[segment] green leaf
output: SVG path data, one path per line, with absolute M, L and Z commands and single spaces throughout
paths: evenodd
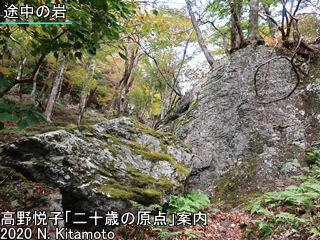
M 75 55 L 75 57 L 79 59 L 80 61 L 82 57 L 82 53 L 80 52 L 76 52 Z
M 0 122 L 0 129 L 1 131 L 4 127 L 4 123 L 2 122 Z
M 38 123 L 38 119 L 34 116 L 33 115 L 29 115 L 29 116 L 26 120 L 28 125 L 34 125 Z
M 1 103 L 0 106 L 0 111 L 4 111 L 11 112 L 14 107 L 14 104 L 12 103 Z
M 77 41 L 74 45 L 75 46 L 73 46 L 75 50 L 76 48 L 76 50 L 81 48 L 82 46 L 81 42 Z
M 88 50 L 89 54 L 93 56 L 97 55 L 96 54 L 96 49 L 92 47 L 91 46 Z
M 11 120 L 12 118 L 12 114 L 11 114 L 7 112 L 3 112 L 5 113 L 0 113 L 0 120 Z
M 23 105 L 19 105 L 19 109 L 20 111 L 25 110 L 30 110 L 34 108 L 34 106 L 30 104 L 21 104 Z
M 157 16 L 158 14 L 158 12 L 155 8 L 153 11 L 153 14 Z
M 119 51 L 119 56 L 123 59 L 127 61 L 128 59 L 125 55 L 120 52 Z
M 21 130 L 27 127 L 28 125 L 28 124 L 27 120 L 23 119 L 24 120 L 20 120 L 18 123 L 19 130 L 20 128 Z

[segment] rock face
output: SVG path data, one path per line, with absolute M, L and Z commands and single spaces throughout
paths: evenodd
M 0 161 L 1 165 L 12 168 L 29 180 L 60 189 L 62 196 L 62 203 L 64 210 L 69 210 L 73 212 L 116 211 L 121 212 L 130 208 L 129 199 L 145 205 L 166 202 L 170 194 L 176 194 L 183 191 L 185 181 L 189 173 L 193 156 L 187 146 L 172 134 L 158 132 L 128 118 L 121 118 L 100 123 L 94 126 L 86 126 L 79 129 L 62 130 L 25 138 L 1 147 L 0 152 Z
M 320 138 L 320 72 L 319 62 L 313 64 L 308 77 L 301 77 L 301 83 L 293 95 L 286 99 L 270 104 L 261 104 L 287 96 L 295 86 L 297 78 L 289 62 L 284 59 L 277 59 L 262 67 L 257 75 L 257 89 L 259 98 L 256 97 L 253 82 L 255 71 L 260 64 L 275 56 L 275 50 L 264 46 L 255 48 L 250 47 L 237 51 L 220 67 L 210 73 L 208 78 L 193 90 L 193 100 L 186 112 L 166 126 L 191 146 L 193 151 L 199 158 L 188 184 L 189 188 L 199 188 L 213 191 L 216 199 L 233 199 L 238 201 L 242 196 L 272 189 L 276 184 L 277 180 L 282 179 L 280 168 L 294 158 L 302 161 L 305 155 L 306 148 L 318 143 Z

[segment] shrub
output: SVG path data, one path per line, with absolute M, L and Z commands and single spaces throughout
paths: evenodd
M 177 212 L 195 212 L 200 210 L 204 207 L 210 204 L 210 200 L 209 199 L 205 194 L 198 190 L 194 190 L 192 191 L 187 193 L 182 196 L 172 196 L 169 201 L 169 207 L 168 212 L 174 213 Z

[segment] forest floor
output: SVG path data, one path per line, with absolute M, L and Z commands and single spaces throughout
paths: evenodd
M 22 137 L 31 136 L 43 133 L 62 129 L 67 128 L 75 127 L 77 122 L 78 114 L 78 105 L 67 104 L 63 102 L 57 102 L 54 107 L 51 119 L 51 122 L 41 121 L 37 124 L 33 126 L 28 127 L 22 130 L 18 128 L 16 123 L 9 121 L 5 123 L 5 129 L 2 130 L 0 136 L 0 143 L 6 143 L 14 141 Z M 96 110 L 90 108 L 85 112 L 82 123 L 84 125 L 90 125 L 98 123 L 106 120 L 106 115 Z
M 203 240 L 238 240 L 245 239 L 246 230 L 245 229 L 251 218 L 248 214 L 236 210 L 228 212 L 219 211 L 215 205 L 210 205 L 202 211 L 208 213 L 208 224 L 206 225 L 185 226 L 165 227 L 158 227 L 154 230 L 152 227 L 134 226 L 127 226 L 120 228 L 116 231 L 116 240 L 140 239 L 157 240 L 165 239 L 170 240 L 188 240 L 192 239 Z

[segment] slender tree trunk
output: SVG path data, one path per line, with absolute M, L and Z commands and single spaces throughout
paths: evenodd
M 54 81 L 50 95 L 48 101 L 44 115 L 45 115 L 48 122 L 50 122 L 53 108 L 58 92 L 60 84 L 64 70 L 66 62 L 66 57 L 62 55 L 62 59 L 58 70 Z
M 20 62 L 19 67 L 19 71 L 17 76 L 16 79 L 18 82 L 21 78 L 23 73 L 24 68 L 27 58 L 25 58 L 21 61 Z
M 207 47 L 204 42 L 200 28 L 193 12 L 190 0 L 185 0 L 185 1 L 187 5 L 187 9 L 191 18 L 191 21 L 194 29 L 195 29 L 198 41 L 198 43 L 210 66 L 211 66 L 214 64 L 214 60 Z
M 153 106 L 154 99 L 155 87 L 153 83 L 152 87 L 151 98 L 149 112 L 149 119 L 151 119 L 152 118 Z
M 287 23 L 286 39 L 288 39 L 290 36 L 292 25 L 295 21 L 293 17 L 295 17 L 299 9 L 302 2 L 302 0 L 298 0 L 296 6 L 294 10 L 294 6 L 295 0 L 292 0 L 291 5 L 289 11 L 290 14 L 289 15 L 290 19 L 288 21 L 288 17 L 286 11 L 285 12 L 285 16 Z M 285 5 L 285 2 L 284 3 Z M 294 26 L 293 27 L 294 29 Z
M 20 64 L 20 69 L 17 80 L 18 81 L 20 80 L 23 74 L 24 69 L 27 58 L 24 58 L 21 65 Z M 18 86 L 18 92 L 20 100 L 22 97 L 21 86 L 20 84 L 16 86 Z
M 80 126 L 85 112 L 88 104 L 88 101 L 90 97 L 90 91 L 89 86 L 84 86 L 84 87 L 81 93 L 81 96 L 79 108 L 79 113 L 77 123 L 78 126 Z M 86 77 L 86 81 L 87 83 L 91 81 L 90 80 L 91 77 L 89 73 L 91 66 L 91 59 L 89 59 L 87 64 L 86 67 L 87 74 Z M 95 67 L 93 64 L 92 71 L 92 76 L 94 75 Z
M 85 112 L 86 106 L 87 101 L 89 96 L 89 92 L 85 91 L 83 91 L 81 95 L 80 103 L 79 116 L 78 114 L 77 125 L 80 126 L 81 124 L 81 122 L 83 118 Z
M 59 99 L 61 94 L 63 83 L 63 81 L 60 81 L 60 83 L 58 93 L 56 99 L 57 101 Z M 63 75 L 60 77 L 63 78 Z
M 255 44 L 264 42 L 260 34 L 259 29 L 259 0 L 250 0 L 250 4 L 249 2 L 250 7 L 249 24 L 248 32 L 248 36 L 247 40 L 251 43 L 253 43 Z
M 21 78 L 23 74 L 24 68 L 27 58 L 23 58 L 25 59 L 19 61 L 19 69 L 18 73 L 16 77 L 16 82 L 18 82 Z M 21 99 L 21 91 L 20 93 L 21 88 L 20 84 L 18 84 L 13 87 L 12 88 L 9 92 L 12 94 L 18 94 Z
M 120 113 L 122 114 L 126 111 L 127 107 L 127 105 L 126 101 L 127 95 L 131 88 L 135 79 L 135 75 L 137 66 L 140 58 L 143 54 L 141 53 L 136 53 L 135 57 L 134 58 L 133 63 L 131 67 L 130 74 L 128 81 L 124 82 L 124 84 L 121 92 L 120 101 Z
M 125 45 L 123 45 L 123 47 L 125 50 L 125 54 L 127 58 L 125 61 L 124 71 L 121 78 L 119 82 L 115 87 L 115 89 L 112 98 L 109 110 L 116 112 L 117 116 L 120 112 L 120 94 L 122 90 L 122 87 L 123 83 L 127 81 L 127 80 L 130 76 L 129 67 L 130 69 L 130 64 L 129 60 L 131 59 L 130 53 L 129 55 L 128 50 L 129 47 Z
M 39 67 L 36 72 L 33 78 L 33 86 L 31 94 L 31 96 L 34 96 L 36 91 L 37 85 L 37 79 L 40 69 L 40 67 Z
M 268 26 L 269 26 L 270 35 L 273 37 L 275 37 L 276 30 L 276 26 L 269 17 L 267 17 Z M 270 6 L 270 4 L 264 3 L 263 7 L 264 7 L 265 14 L 268 16 L 272 16 L 271 15 Z
M 167 84 L 166 83 L 165 90 L 165 91 L 163 95 L 163 99 L 161 99 L 161 107 L 160 118 L 161 120 L 165 118 L 165 117 L 168 112 L 170 105 L 170 96 L 171 90 Z
M 122 77 L 115 91 L 111 106 L 112 108 L 113 109 L 117 111 L 117 115 L 119 115 L 125 112 L 127 104 L 126 103 L 126 97 L 133 83 L 135 76 L 135 70 L 140 58 L 143 54 L 139 52 L 139 47 L 134 47 L 129 50 L 129 46 L 124 46 L 126 53 L 127 60 L 125 62 L 125 69 L 123 73 Z

